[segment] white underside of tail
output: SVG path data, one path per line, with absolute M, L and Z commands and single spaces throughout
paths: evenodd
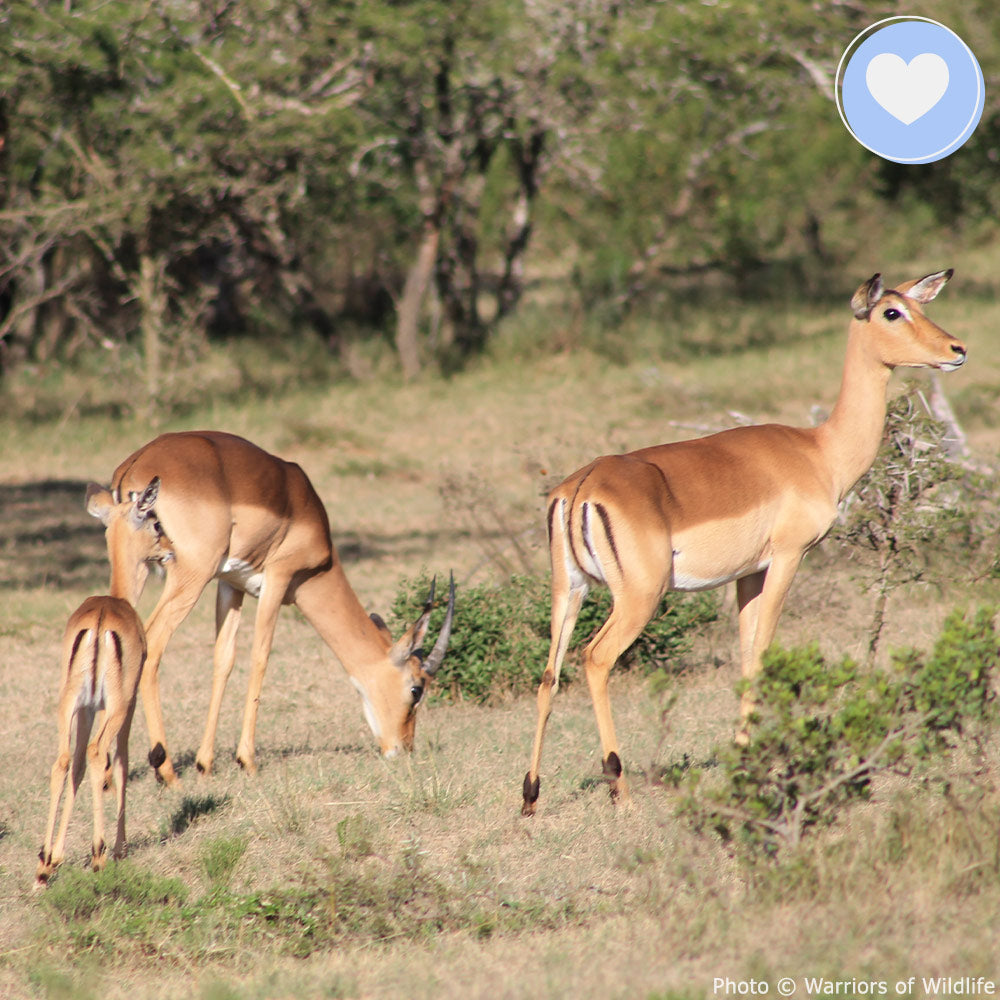
M 585 502 L 581 504 L 582 534 L 584 545 L 584 552 L 580 553 L 581 561 L 581 569 L 590 577 L 602 583 L 607 583 L 606 577 L 594 539 L 594 513 L 589 503 Z
M 558 531 L 562 542 L 563 561 L 571 589 L 575 590 L 587 586 L 594 580 L 604 583 L 605 579 L 602 569 L 596 556 L 592 555 L 593 544 L 591 534 L 592 525 L 585 522 L 584 552 L 582 560 L 578 564 L 570 538 L 567 516 L 568 502 L 563 498 L 557 506 L 557 516 L 552 525 L 553 535 Z
M 86 630 L 77 650 L 75 664 L 79 674 L 78 692 L 75 709 L 88 709 L 95 712 L 105 709 L 107 700 L 106 677 L 106 658 L 118 656 L 113 634 L 110 630 L 104 633 L 105 655 L 94 656 L 95 629 L 91 628 Z

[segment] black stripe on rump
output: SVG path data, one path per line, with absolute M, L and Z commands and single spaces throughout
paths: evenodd
M 620 573 L 623 569 L 612 527 L 610 516 L 605 506 L 599 502 L 595 502 L 594 506 L 602 522 L 603 527 L 617 566 Z

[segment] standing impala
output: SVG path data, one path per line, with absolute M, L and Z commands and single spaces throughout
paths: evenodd
M 544 732 L 563 659 L 583 601 L 592 583 L 607 584 L 613 597 L 612 613 L 585 650 L 584 663 L 603 751 L 603 768 L 613 799 L 628 795 L 610 709 L 607 678 L 619 655 L 641 634 L 667 590 L 698 591 L 736 581 L 742 676 L 752 682 L 772 640 L 786 595 L 804 554 L 827 533 L 846 494 L 873 463 L 883 434 L 888 380 L 895 366 L 929 367 L 951 372 L 966 361 L 966 346 L 927 319 L 921 307 L 935 297 L 954 272 L 947 270 L 887 290 L 877 273 L 855 292 L 840 394 L 829 419 L 817 428 L 795 428 L 776 424 L 739 427 L 701 438 L 600 458 L 571 475 L 549 495 L 547 515 L 552 575 L 551 647 L 538 693 L 538 721 L 530 767 L 523 782 L 523 814 L 533 815 L 539 793 L 539 768 Z M 748 688 L 741 703 L 744 728 L 753 705 Z
M 58 709 L 58 752 L 50 774 L 50 805 L 46 833 L 36 873 L 36 884 L 43 887 L 63 859 L 70 816 L 84 771 L 89 765 L 93 803 L 92 868 L 96 871 L 104 867 L 106 856 L 102 794 L 113 771 L 116 790 L 117 812 L 116 840 L 111 854 L 117 859 L 125 854 L 125 790 L 128 768 L 128 742 L 139 680 L 147 650 L 143 627 L 132 605 L 118 596 L 90 597 L 70 616 L 63 638 L 62 671 Z M 57 836 L 54 829 L 71 762 L 72 770 Z M 99 712 L 103 720 L 94 740 L 89 738 Z M 70 750 L 75 727 L 75 746 Z M 112 740 L 115 744 L 112 764 Z
M 301 467 L 266 452 L 241 437 L 214 431 L 163 434 L 128 457 L 114 472 L 110 489 L 88 486 L 88 511 L 105 523 L 112 582 L 135 604 L 145 583 L 148 559 L 136 545 L 136 538 L 151 530 L 162 536 L 166 577 L 163 592 L 147 623 L 148 655 L 140 686 L 151 747 L 149 759 L 159 778 L 170 785 L 177 780 L 167 749 L 158 685 L 159 661 L 170 638 L 212 579 L 218 579 L 213 679 L 208 718 L 195 766 L 207 774 L 213 765 L 215 736 L 224 689 L 234 664 L 242 603 L 246 592 L 258 599 L 248 691 L 236 760 L 251 774 L 256 770 L 254 751 L 256 716 L 277 617 L 282 604 L 295 603 L 340 660 L 361 696 L 365 716 L 385 756 L 413 746 L 416 707 L 446 652 L 454 609 L 454 583 L 450 589 L 448 610 L 437 641 L 425 660 L 420 646 L 427 629 L 434 588 L 421 617 L 395 643 L 381 619 L 366 614 L 346 578 L 331 539 L 326 510 Z

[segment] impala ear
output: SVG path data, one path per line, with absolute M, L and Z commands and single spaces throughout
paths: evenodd
M 400 638 L 393 645 L 389 654 L 392 661 L 397 667 L 402 668 L 406 662 L 420 647 L 428 627 L 431 608 L 427 607 L 416 622 L 406 630 Z
M 429 593 L 424 605 L 422 613 L 418 619 L 401 637 L 392 647 L 390 651 L 390 657 L 397 667 L 402 668 L 410 657 L 416 653 L 423 659 L 423 654 L 420 648 L 428 628 L 430 615 L 434 604 L 436 581 L 436 576 L 431 582 Z M 454 595 L 454 587 L 452 579 L 451 596 L 451 607 L 453 607 Z M 449 613 L 449 632 L 450 630 L 450 611 Z
M 910 281 L 898 286 L 897 290 L 911 299 L 923 304 L 933 300 L 953 275 L 953 269 L 949 269 L 931 274 L 922 278 Z
M 371 613 L 370 617 L 377 628 L 391 643 L 391 633 L 381 616 L 376 613 Z
M 99 519 L 103 524 L 107 525 L 111 510 L 115 505 L 113 496 L 108 489 L 95 483 L 89 483 L 86 490 L 85 507 L 88 513 L 92 516 Z
M 868 319 L 874 306 L 883 294 L 884 288 L 880 274 L 876 273 L 866 282 L 859 287 L 852 297 L 851 306 L 856 319 Z
M 133 505 L 129 513 L 129 520 L 133 527 L 140 528 L 153 514 L 153 509 L 157 499 L 160 486 L 160 477 L 154 477 L 141 494 L 132 496 Z

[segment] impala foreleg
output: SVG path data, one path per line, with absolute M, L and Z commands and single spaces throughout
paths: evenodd
M 286 577 L 267 576 L 260 591 L 251 652 L 251 666 L 241 734 L 237 749 L 236 758 L 241 767 L 250 774 L 256 774 L 255 749 L 255 729 L 263 683 L 278 617 L 289 581 Z
M 786 597 L 802 558 L 802 552 L 790 556 L 774 559 L 768 569 L 737 580 L 736 587 L 738 605 L 741 660 L 741 673 L 745 686 L 741 699 L 740 727 L 736 735 L 737 743 L 745 744 L 749 740 L 748 725 L 756 703 L 753 686 L 763 666 L 763 656 L 773 640 Z
M 212 577 L 199 571 L 192 572 L 183 569 L 176 561 L 168 567 L 166 585 L 159 601 L 146 625 L 147 656 L 139 685 L 150 744 L 149 763 L 154 769 L 157 779 L 171 787 L 178 779 L 168 752 L 158 681 L 159 666 L 164 650 L 174 632 L 188 615 Z
M 214 654 L 212 689 L 208 715 L 201 745 L 196 756 L 196 766 L 199 772 L 206 775 L 211 773 L 214 761 L 214 750 L 219 716 L 225 688 L 234 666 L 237 649 L 237 637 L 244 594 L 220 579 L 216 601 L 216 640 Z

